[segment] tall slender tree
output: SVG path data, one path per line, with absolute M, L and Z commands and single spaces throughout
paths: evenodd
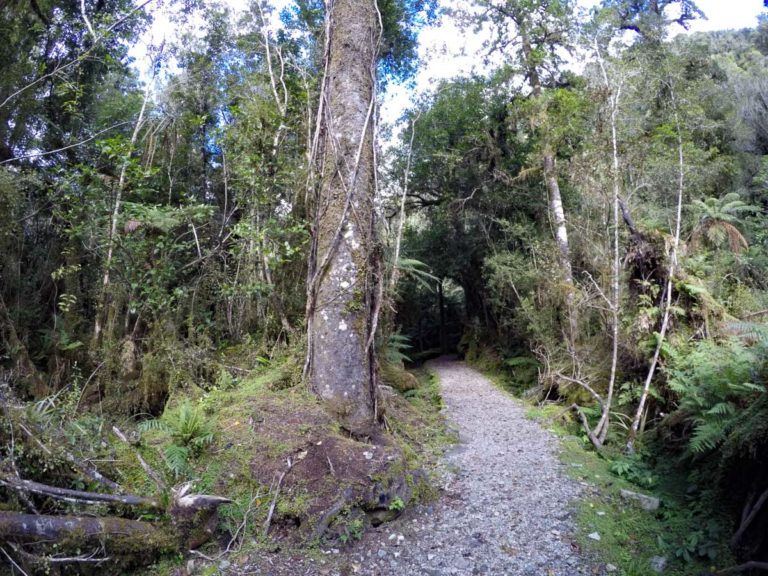
M 558 49 L 568 47 L 572 27 L 573 7 L 572 0 L 543 1 L 539 0 L 478 0 L 477 4 L 483 10 L 482 19 L 492 22 L 497 33 L 491 45 L 492 50 L 500 51 L 513 58 L 515 66 L 522 69 L 530 89 L 530 97 L 534 104 L 531 111 L 530 120 L 532 128 L 540 133 L 540 157 L 542 173 L 548 196 L 549 210 L 558 249 L 561 278 L 566 292 L 568 338 L 572 344 L 576 335 L 575 289 L 570 254 L 570 248 L 564 207 L 558 178 L 556 145 L 547 122 L 544 78 L 548 73 L 557 72 L 559 61 Z

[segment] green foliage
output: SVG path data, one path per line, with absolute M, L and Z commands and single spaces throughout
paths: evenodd
M 640 457 L 632 458 L 621 456 L 606 458 L 586 449 L 577 442 L 566 438 L 563 442 L 562 457 L 568 466 L 569 474 L 578 480 L 597 486 L 595 492 L 580 500 L 577 506 L 577 540 L 584 549 L 595 555 L 603 562 L 617 565 L 619 574 L 651 576 L 655 573 L 650 566 L 650 559 L 655 556 L 665 556 L 670 560 L 665 573 L 677 576 L 684 576 L 709 570 L 714 564 L 727 566 L 732 563 L 725 539 L 721 515 L 703 514 L 703 507 L 695 505 L 676 488 L 678 484 L 687 485 L 685 471 L 673 468 L 654 469 Z M 637 506 L 625 506 L 619 493 L 621 489 L 638 490 L 637 485 L 624 475 L 618 475 L 613 469 L 636 469 L 642 474 L 651 473 L 658 479 L 653 493 L 662 499 L 664 505 L 655 513 L 650 513 Z M 601 541 L 591 540 L 587 535 L 593 532 L 600 534 Z M 682 549 L 688 550 L 688 558 L 683 554 Z M 641 486 L 644 492 L 648 486 Z
M 411 277 L 421 284 L 426 290 L 434 290 L 434 283 L 440 282 L 439 278 L 429 272 L 430 269 L 428 265 L 416 259 L 401 257 L 396 264 L 397 270 L 403 275 Z
M 411 359 L 406 355 L 405 351 L 411 349 L 412 347 L 409 342 L 410 339 L 406 336 L 398 333 L 391 334 L 386 348 L 384 354 L 386 361 L 392 364 L 398 365 L 404 362 L 411 362 Z
M 170 443 L 163 448 L 163 454 L 167 466 L 176 477 L 185 476 L 189 471 L 189 460 L 198 455 L 209 445 L 213 442 L 213 432 L 202 411 L 188 401 L 184 401 L 175 409 L 167 411 L 160 420 L 149 420 L 142 423 L 139 428 L 143 431 L 159 431 L 166 435 L 170 438 Z
M 768 325 L 754 322 L 731 322 L 727 323 L 727 327 L 731 332 L 735 334 L 740 338 L 748 342 L 755 342 L 763 344 L 768 342 Z
M 717 560 L 721 550 L 724 535 L 722 526 L 715 519 L 709 519 L 704 522 L 701 528 L 695 529 L 685 536 L 682 542 L 674 551 L 675 556 L 682 559 L 688 563 L 692 562 L 696 557 L 711 562 Z
M 694 228 L 692 236 L 694 241 L 702 238 L 716 248 L 720 248 L 726 241 L 731 251 L 737 254 L 748 247 L 747 240 L 737 227 L 741 216 L 760 211 L 757 207 L 746 204 L 737 192 L 731 192 L 718 199 L 712 197 L 701 200 L 695 200 L 693 206 L 698 218 L 698 222 Z
M 715 449 L 722 443 L 738 421 L 743 408 L 765 392 L 764 386 L 753 383 L 752 379 L 756 376 L 757 360 L 754 352 L 738 341 L 731 339 L 723 342 L 703 341 L 696 344 L 691 350 L 675 351 L 668 370 L 669 386 L 678 396 L 678 409 L 693 426 L 693 432 L 689 444 L 691 454 L 701 454 Z
M 427 24 L 434 21 L 437 15 L 438 2 L 434 0 L 380 0 L 377 5 L 381 17 L 383 29 L 382 49 L 380 55 L 380 64 L 383 80 L 390 80 L 401 81 L 408 80 L 414 74 L 417 64 L 417 35 L 421 28 Z
M 362 539 L 364 532 L 364 524 L 362 519 L 357 517 L 351 519 L 343 524 L 343 531 L 339 538 L 342 543 L 347 543 L 353 541 L 358 541 Z
M 646 489 L 654 487 L 658 480 L 648 465 L 638 455 L 624 455 L 611 461 L 609 468 L 611 472 L 617 476 Z
M 405 504 L 403 500 L 398 496 L 393 499 L 388 508 L 391 511 L 399 512 L 405 509 Z

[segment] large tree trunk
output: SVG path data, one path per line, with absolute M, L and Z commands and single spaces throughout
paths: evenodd
M 376 60 L 381 31 L 375 0 L 332 0 L 327 3 L 327 62 L 321 106 L 322 116 L 321 181 L 317 202 L 308 288 L 308 373 L 312 387 L 349 432 L 357 436 L 369 436 L 373 430 L 376 408 L 376 367 L 372 344 L 372 334 L 375 329 L 376 292 L 374 213 L 375 173 L 373 132 L 375 108 L 375 82 Z

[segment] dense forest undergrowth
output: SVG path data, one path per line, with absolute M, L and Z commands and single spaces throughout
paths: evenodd
M 475 0 L 462 11 L 423 0 L 296 1 L 277 18 L 269 3 L 256 0 L 241 14 L 214 3 L 168 2 L 179 36 L 149 47 L 139 62 L 127 56 L 161 8 L 122 0 L 90 2 L 31 0 L 0 4 L 0 275 L 0 451 L 0 560 L 17 573 L 102 571 L 171 558 L 205 543 L 209 558 L 234 548 L 354 539 L 367 524 L 387 519 L 431 491 L 425 470 L 445 440 L 435 383 L 402 368 L 452 350 L 492 372 L 592 456 L 596 475 L 664 495 L 654 526 L 681 536 L 655 543 L 682 571 L 710 567 L 759 573 L 768 561 L 768 226 L 768 22 L 763 17 L 753 29 L 672 36 L 702 14 L 691 0 L 652 2 L 608 0 L 586 15 L 571 0 Z M 444 81 L 403 113 L 397 138 L 379 122 L 375 91 L 411 79 L 418 63 L 418 31 L 442 18 L 455 18 L 471 33 L 485 33 L 487 56 L 505 63 L 479 75 Z M 649 528 L 609 516 L 605 554 L 629 575 Z

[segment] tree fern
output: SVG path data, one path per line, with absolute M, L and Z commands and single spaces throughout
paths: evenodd
M 703 200 L 694 200 L 692 206 L 698 215 L 698 224 L 693 228 L 692 237 L 693 243 L 697 244 L 703 237 L 712 247 L 719 248 L 727 241 L 730 251 L 737 253 L 748 247 L 748 242 L 737 226 L 740 221 L 740 215 L 751 213 L 759 211 L 757 207 L 749 205 L 742 201 L 738 193 L 732 192 L 720 198 L 709 197 Z
M 435 283 L 441 280 L 430 273 L 428 265 L 417 259 L 400 258 L 396 264 L 397 269 L 403 274 L 411 277 L 427 289 L 433 292 Z

